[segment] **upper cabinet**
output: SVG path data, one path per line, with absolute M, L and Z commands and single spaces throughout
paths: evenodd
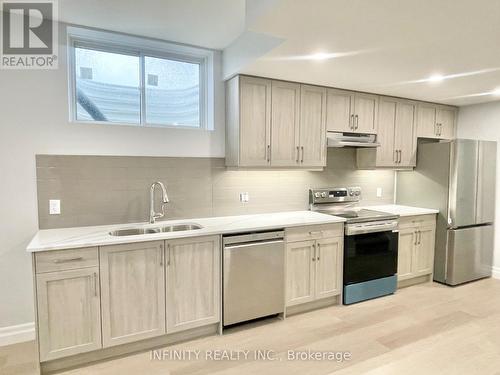
M 358 167 L 363 168 L 388 167 L 391 168 L 410 168 L 416 166 L 416 148 L 417 144 L 415 127 L 416 107 L 416 103 L 411 101 L 387 97 L 380 97 L 378 113 L 378 132 L 377 136 L 380 146 L 376 148 L 364 149 L 357 150 L 357 157 Z
M 236 76 L 226 83 L 226 165 L 233 167 L 295 167 L 316 168 L 326 166 L 326 88 L 246 76 Z
M 229 153 L 233 147 L 238 156 L 235 158 L 239 166 L 249 166 L 256 167 L 270 165 L 271 117 L 271 80 L 249 77 L 245 77 L 238 81 L 231 80 L 228 85 L 227 110 L 227 121 L 232 124 L 234 122 L 240 125 L 235 129 L 228 129 L 229 138 L 226 152 Z
M 357 149 L 358 168 L 385 168 L 406 169 L 416 167 L 417 137 L 437 139 L 454 139 L 456 132 L 457 107 L 449 106 L 311 85 L 239 75 L 226 82 L 226 166 L 233 167 L 266 168 L 270 167 L 285 168 L 302 168 L 317 169 L 326 166 L 327 147 L 326 142 L 326 132 L 338 132 L 360 134 L 376 134 L 380 148 Z
M 327 131 L 373 134 L 377 133 L 376 121 L 378 106 L 378 96 L 369 94 L 359 93 L 335 89 L 327 89 Z
M 301 85 L 300 116 L 300 151 L 299 164 L 310 167 L 321 167 L 326 165 L 326 88 L 306 85 Z
M 272 81 L 272 87 L 271 100 L 272 104 L 271 115 L 271 149 L 270 154 L 272 166 L 296 166 L 298 162 L 300 142 L 300 95 L 301 89 L 299 84 L 277 81 Z
M 419 137 L 441 139 L 451 139 L 455 138 L 456 130 L 456 108 L 447 106 L 433 104 L 431 103 L 419 103 L 417 113 L 417 136 Z

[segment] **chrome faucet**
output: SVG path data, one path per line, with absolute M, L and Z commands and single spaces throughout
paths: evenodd
M 154 182 L 151 186 L 150 193 L 150 224 L 154 224 L 157 218 L 158 219 L 164 217 L 165 213 L 165 205 L 170 202 L 167 194 L 166 189 L 163 183 L 156 181 L 158 182 Z M 155 193 L 156 185 L 160 187 L 162 191 L 162 199 L 161 212 L 159 213 L 155 212 L 154 205 L 155 197 Z

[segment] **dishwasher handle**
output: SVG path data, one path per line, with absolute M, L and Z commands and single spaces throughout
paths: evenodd
M 230 235 L 223 236 L 223 241 L 224 247 L 231 245 L 237 245 L 247 243 L 252 243 L 279 240 L 284 240 L 284 231 L 282 230 L 280 231 L 262 232 L 246 233 Z
M 264 241 L 244 242 L 246 243 L 233 244 L 224 246 L 224 250 L 230 250 L 244 248 L 249 248 L 247 247 L 266 245 L 271 244 L 282 243 L 285 241 L 282 239 L 278 239 L 276 240 Z

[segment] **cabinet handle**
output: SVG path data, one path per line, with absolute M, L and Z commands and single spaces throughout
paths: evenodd
M 68 262 L 79 261 L 85 259 L 81 256 L 78 257 L 62 259 L 55 259 L 53 262 L 57 264 Z
M 267 146 L 266 156 L 267 162 L 270 162 L 270 147 L 272 146 L 268 145 Z
M 301 159 L 301 163 L 305 162 L 304 161 L 304 146 L 301 146 L 302 155 Z
M 355 116 L 356 124 L 354 129 L 357 130 L 359 126 L 359 116 L 356 114 Z
M 440 123 L 439 126 L 439 136 L 442 136 L 442 123 Z
M 421 232 L 419 229 L 418 234 L 418 243 L 420 246 L 421 242 Z
M 414 232 L 415 238 L 414 245 L 418 245 L 418 231 L 416 231 Z
M 441 136 L 441 130 L 442 124 L 440 123 L 436 123 L 435 128 L 435 132 L 436 136 Z
M 349 124 L 350 129 L 354 130 L 354 114 L 351 114 Z
M 399 162 L 397 163 L 401 164 L 402 160 L 402 151 L 400 148 L 399 153 Z
M 316 260 L 319 261 L 320 261 L 320 253 L 321 247 L 320 249 L 320 245 L 318 242 L 317 247 L 317 255 Z
M 314 262 L 316 259 L 316 246 L 317 245 L 313 244 L 313 252 L 312 261 Z
M 163 267 L 164 261 L 164 247 L 161 243 L 160 248 L 160 267 Z
M 95 271 L 93 275 L 94 281 L 94 296 L 97 297 L 97 274 Z
M 295 147 L 297 148 L 297 152 L 296 161 L 298 164 L 300 160 L 300 146 Z
M 309 234 L 312 235 L 321 235 L 322 233 L 322 231 L 309 231 Z

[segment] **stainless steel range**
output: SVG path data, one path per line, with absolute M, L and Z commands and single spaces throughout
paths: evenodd
M 398 232 L 398 220 L 399 216 L 383 212 L 359 208 L 358 206 L 361 196 L 361 188 L 357 187 L 340 188 L 311 189 L 309 194 L 310 210 L 341 217 L 346 219 L 344 242 L 343 304 L 350 304 L 394 293 L 397 287 L 397 254 L 399 233 Z

